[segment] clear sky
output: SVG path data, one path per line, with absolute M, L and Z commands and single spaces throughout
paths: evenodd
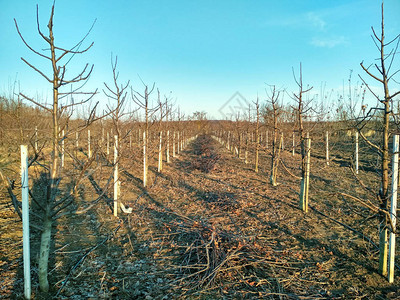
M 93 74 L 85 90 L 103 89 L 103 82 L 112 82 L 110 60 L 111 53 L 118 56 L 121 83 L 130 79 L 134 90 L 143 90 L 139 76 L 148 84 L 155 82 L 162 94 L 171 95 L 187 115 L 195 111 L 207 111 L 209 115 L 219 118 L 219 110 L 237 91 L 251 102 L 259 94 L 261 100 L 265 99 L 265 84 L 273 84 L 291 90 L 295 87 L 291 69 L 302 63 L 304 83 L 314 86 L 314 93 L 320 93 L 321 84 L 326 85 L 327 89 L 342 90 L 343 82 L 347 83 L 350 70 L 353 70 L 353 77 L 356 82 L 358 73 L 363 74 L 359 64 L 363 59 L 367 64 L 379 56 L 371 39 L 371 26 L 379 29 L 381 0 L 334 0 L 284 0 L 280 1 L 258 0 L 249 1 L 223 0 L 182 1 L 124 0 L 105 1 L 59 0 L 56 3 L 54 25 L 56 43 L 63 47 L 69 47 L 81 39 L 96 18 L 96 23 L 86 43 L 94 42 L 93 49 L 70 62 L 70 74 L 87 62 L 95 65 Z M 38 49 L 45 47 L 36 32 L 36 1 L 20 0 L 0 0 L 0 69 L 0 94 L 8 94 L 10 85 L 17 79 L 23 92 L 51 100 L 51 86 L 20 60 L 22 56 L 45 71 L 51 70 L 48 61 L 36 57 L 24 46 L 15 29 L 13 18 L 17 19 L 21 31 L 28 42 Z M 385 0 L 386 35 L 388 39 L 400 33 L 400 0 Z M 46 30 L 52 0 L 39 0 L 38 4 L 42 31 Z M 106 97 L 100 93 L 95 99 L 106 104 Z

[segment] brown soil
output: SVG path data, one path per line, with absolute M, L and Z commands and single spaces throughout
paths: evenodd
M 299 180 L 281 168 L 278 176 L 280 185 L 273 187 L 268 183 L 269 159 L 263 152 L 260 158 L 260 173 L 253 172 L 252 166 L 235 157 L 210 136 L 200 136 L 168 164 L 164 163 L 163 173 L 157 173 L 156 168 L 150 167 L 152 185 L 146 190 L 141 187 L 141 160 L 124 159 L 121 174 L 123 180 L 121 190 L 123 203 L 133 208 L 131 215 L 120 212 L 119 218 L 113 217 L 108 203 L 104 198 L 84 213 L 77 213 L 97 198 L 97 192 L 89 183 L 81 191 L 81 198 L 74 206 L 74 214 L 60 218 L 54 229 L 54 242 L 50 265 L 51 296 L 41 295 L 37 282 L 37 257 L 38 235 L 33 231 L 32 244 L 32 284 L 34 298 L 85 299 L 174 299 L 186 297 L 192 299 L 255 299 L 396 299 L 400 294 L 399 269 L 394 284 L 389 284 L 386 279 L 378 274 L 377 249 L 373 242 L 377 243 L 377 219 L 372 212 L 358 204 L 335 194 L 338 190 L 365 198 L 368 192 L 362 189 L 348 167 L 335 160 L 327 167 L 322 159 L 313 157 L 310 197 L 310 211 L 304 214 L 298 207 Z M 0 269 L 0 298 L 23 298 L 21 224 L 8 199 L 2 194 L 0 212 Z M 100 159 L 92 175 L 104 187 L 112 168 Z M 300 157 L 284 151 L 282 158 L 286 168 L 293 174 L 299 176 Z M 371 171 L 361 171 L 360 179 L 376 185 L 377 175 Z

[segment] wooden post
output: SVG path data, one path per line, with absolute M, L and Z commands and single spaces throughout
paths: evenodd
M 88 157 L 90 160 L 91 156 L 91 143 L 90 130 L 88 130 Z
M 106 147 L 107 155 L 108 157 L 110 150 L 109 152 L 110 148 L 109 137 L 109 132 L 107 132 L 107 142 Z
M 36 125 L 35 127 L 35 152 L 39 151 L 38 150 L 38 129 Z
M 114 198 L 113 196 L 114 204 L 114 216 L 117 217 L 118 213 L 118 207 L 119 189 L 119 180 L 118 175 L 119 177 L 118 170 L 118 137 L 116 134 L 114 137 Z
M 399 155 L 399 135 L 393 135 L 393 158 L 392 167 L 393 171 L 392 180 L 392 191 L 390 213 L 390 218 L 395 231 L 396 225 L 396 219 L 397 201 L 398 179 L 399 169 L 398 171 Z M 389 283 L 394 283 L 395 263 L 395 240 L 396 236 L 392 229 L 389 235 L 389 260 L 388 275 L 388 279 Z
M 177 135 L 177 153 L 179 156 L 180 148 L 180 133 L 178 130 Z
M 266 149 L 268 149 L 268 131 L 266 131 L 266 140 L 265 141 Z
M 284 151 L 284 136 L 282 131 L 281 136 L 281 150 Z
M 76 139 L 75 143 L 77 150 L 79 147 L 79 134 L 80 133 L 76 132 Z
M 143 186 L 146 187 L 147 185 L 147 157 L 146 148 L 147 144 L 146 139 L 146 131 L 143 131 L 143 168 L 144 166 L 143 173 Z
M 62 130 L 62 134 L 61 147 L 61 165 L 62 169 L 64 167 L 65 159 L 65 134 L 64 130 Z
M 249 135 L 247 131 L 246 134 L 246 141 L 245 156 L 245 164 L 248 164 L 248 149 L 249 139 Z
M 258 173 L 259 161 L 259 145 L 260 143 L 258 131 L 258 127 L 257 128 L 256 137 L 256 141 L 255 158 L 255 172 Z
M 356 174 L 360 173 L 359 172 L 359 146 L 358 131 L 356 131 L 355 134 L 355 162 Z
M 173 155 L 172 155 L 175 159 L 176 155 L 176 143 L 175 139 L 176 133 L 174 130 L 173 135 L 173 142 L 172 140 L 173 146 L 172 144 L 173 151 Z
M 329 133 L 330 132 L 326 131 L 325 141 L 326 145 L 326 163 L 329 167 Z
M 311 139 L 307 137 L 303 139 L 302 143 L 304 148 L 306 152 L 305 171 L 305 172 L 301 180 L 300 195 L 300 207 L 304 212 L 308 212 L 308 206 L 309 190 L 309 186 L 310 164 L 310 157 L 311 143 Z
M 296 155 L 295 154 L 295 133 L 293 130 L 292 135 L 292 156 Z
M 28 160 L 28 145 L 21 145 L 21 179 L 22 191 L 21 189 L 22 197 L 22 215 L 23 237 L 23 257 L 24 279 L 24 294 L 26 299 L 31 299 L 31 288 L 30 265 L 30 243 L 29 220 L 29 193 Z
M 169 149 L 170 151 L 169 147 L 170 149 L 170 132 L 168 129 L 167 133 L 166 148 L 166 162 L 169 163 L 170 163 L 170 154 Z
M 160 131 L 159 134 L 159 145 L 158 166 L 158 172 L 161 172 L 162 170 L 162 158 L 163 160 L 162 155 L 162 131 Z
M 130 132 L 129 134 L 129 150 L 131 150 L 132 146 L 132 137 Z

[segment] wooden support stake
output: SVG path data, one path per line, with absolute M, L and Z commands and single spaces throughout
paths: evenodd
M 118 137 L 116 134 L 114 137 L 114 198 L 113 196 L 114 204 L 114 216 L 117 217 L 118 213 L 118 205 L 119 191 L 119 187 L 118 160 Z
M 329 133 L 330 132 L 326 131 L 325 141 L 326 145 L 326 163 L 329 167 Z
M 110 150 L 109 152 L 110 148 L 109 137 L 109 132 L 107 132 L 107 142 L 106 147 L 107 155 L 108 157 Z
M 90 160 L 91 156 L 91 141 L 90 130 L 88 130 L 88 157 Z
M 22 215 L 23 237 L 23 257 L 24 279 L 24 294 L 26 299 L 31 299 L 31 287 L 30 264 L 30 243 L 29 220 L 29 193 L 28 160 L 28 145 L 21 145 L 21 179 L 22 191 L 21 189 L 22 197 Z
M 392 191 L 390 213 L 390 218 L 394 228 L 393 227 L 394 231 L 396 227 L 396 219 L 397 201 L 398 181 L 399 169 L 398 171 L 399 155 L 399 135 L 393 135 L 393 158 L 392 167 L 393 171 L 392 180 Z M 392 229 L 389 235 L 389 260 L 388 275 L 388 279 L 389 283 L 394 283 L 395 263 L 395 240 L 396 236 Z
M 303 146 L 306 152 L 305 165 L 305 171 L 303 176 L 301 180 L 300 195 L 300 207 L 304 212 L 308 212 L 309 187 L 310 164 L 310 157 L 311 143 L 311 139 L 307 137 L 307 138 L 303 139 Z
M 61 166 L 63 169 L 65 162 L 65 134 L 64 130 L 62 130 L 62 134 L 61 147 Z
M 178 130 L 177 135 L 177 154 L 179 154 L 180 150 L 180 133 Z
M 143 173 L 143 186 L 146 187 L 147 185 L 147 156 L 146 149 L 147 145 L 146 138 L 146 131 L 144 131 L 143 134 L 143 168 L 144 166 Z
M 176 155 L 176 142 L 175 140 L 176 134 L 175 130 L 173 133 L 173 140 L 172 142 L 173 146 L 172 144 L 173 151 L 172 155 L 175 159 Z
M 356 131 L 355 134 L 355 164 L 356 174 L 360 173 L 359 172 L 359 144 L 358 131 Z
M 79 148 L 79 134 L 80 133 L 76 132 L 75 144 L 77 149 Z
M 245 164 L 248 164 L 248 149 L 249 139 L 249 135 L 247 131 L 246 134 L 246 140 L 245 155 Z
M 36 125 L 35 127 L 35 150 L 37 153 L 38 149 L 38 129 Z
M 295 154 L 295 134 L 293 130 L 292 135 L 292 156 L 296 155 Z
M 170 150 L 169 152 L 170 148 L 169 150 L 170 146 L 170 132 L 168 129 L 167 133 L 166 148 L 166 162 L 169 163 L 170 163 Z
M 162 170 L 162 158 L 163 160 L 162 155 L 162 131 L 160 131 L 159 136 L 159 145 L 158 166 L 158 172 L 161 172 Z

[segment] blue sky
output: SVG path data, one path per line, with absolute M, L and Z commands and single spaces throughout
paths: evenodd
M 354 83 L 362 72 L 359 63 L 363 60 L 368 64 L 379 56 L 371 39 L 371 27 L 380 28 L 380 0 L 353 1 L 349 0 L 324 1 L 320 0 L 252 1 L 144 1 L 101 1 L 57 0 L 55 15 L 55 38 L 61 47 L 69 47 L 81 39 L 96 18 L 96 23 L 86 43 L 94 42 L 93 48 L 87 53 L 74 59 L 69 66 L 71 75 L 87 62 L 95 65 L 93 74 L 85 90 L 103 89 L 103 82 L 111 82 L 110 53 L 118 56 L 121 83 L 130 79 L 134 90 L 142 91 L 139 75 L 148 84 L 155 82 L 162 94 L 172 94 L 176 102 L 187 115 L 200 110 L 208 111 L 209 116 L 220 117 L 218 110 L 235 92 L 239 92 L 250 101 L 259 95 L 261 100 L 266 98 L 264 90 L 267 84 L 274 84 L 291 92 L 295 87 L 291 69 L 302 63 L 304 83 L 314 86 L 314 93 L 320 93 L 321 83 L 328 89 L 341 90 L 352 68 Z M 16 33 L 13 18 L 17 19 L 21 31 L 28 42 L 40 50 L 46 45 L 38 37 L 36 29 L 36 2 L 25 0 L 12 1 L 0 0 L 0 38 L 1 42 L 0 59 L 0 94 L 7 94 L 13 81 L 18 79 L 22 91 L 29 95 L 50 100 L 51 86 L 20 60 L 22 56 L 45 71 L 50 71 L 49 63 L 32 54 L 23 44 Z M 400 0 L 385 0 L 386 35 L 388 39 L 400 33 Z M 38 1 L 41 26 L 45 32 L 52 1 Z M 95 98 L 103 104 L 107 102 L 106 97 L 100 93 Z

